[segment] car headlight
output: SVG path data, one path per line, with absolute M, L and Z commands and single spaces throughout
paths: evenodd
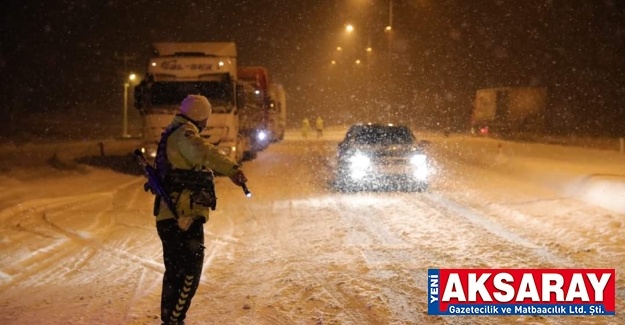
M 423 166 L 414 171 L 414 176 L 417 180 L 422 181 L 428 180 L 427 179 L 430 173 L 428 167 L 425 165 L 423 165 Z
M 420 154 L 416 154 L 411 158 L 410 162 L 414 165 L 418 166 L 422 166 L 426 165 L 426 161 L 427 159 L 426 155 Z
M 353 169 L 365 169 L 369 167 L 371 162 L 370 158 L 361 153 L 357 153 L 348 159 L 350 160 L 352 170 Z

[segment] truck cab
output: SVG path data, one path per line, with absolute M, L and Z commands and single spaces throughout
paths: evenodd
M 242 161 L 245 143 L 239 136 L 238 110 L 245 104 L 241 97 L 242 89 L 237 80 L 236 47 L 234 43 L 224 43 L 154 43 L 157 55 L 149 60 L 145 79 L 135 89 L 135 105 L 143 117 L 143 136 L 144 140 L 143 151 L 150 157 L 155 157 L 160 135 L 179 111 L 179 106 L 183 99 L 190 94 L 198 94 L 207 97 L 212 107 L 212 113 L 206 128 L 200 134 L 236 161 Z

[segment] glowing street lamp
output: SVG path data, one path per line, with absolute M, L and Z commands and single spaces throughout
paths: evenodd
M 361 62 L 358 58 L 355 62 L 356 64 L 360 64 Z
M 366 52 L 370 53 L 371 51 L 372 53 L 372 48 L 371 47 L 367 47 Z
M 346 31 L 349 33 L 353 32 L 354 28 L 353 25 L 349 24 L 346 27 Z
M 392 29 L 392 27 L 390 26 L 386 26 L 385 29 L 386 32 L 390 32 Z

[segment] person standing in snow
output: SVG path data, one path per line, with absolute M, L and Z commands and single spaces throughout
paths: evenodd
M 308 134 L 310 130 L 310 123 L 308 119 L 309 118 L 304 118 L 302 122 L 302 129 L 301 127 L 302 136 L 305 138 L 309 137 L 308 136 Z
M 175 212 L 171 211 L 158 195 L 154 204 L 157 230 L 162 243 L 165 272 L 163 278 L 161 301 L 161 319 L 163 325 L 179 325 L 183 324 L 192 299 L 199 285 L 204 257 L 204 237 L 203 224 L 208 221 L 209 210 L 215 208 L 216 198 L 214 187 L 213 171 L 228 176 L 236 186 L 243 186 L 247 180 L 239 165 L 233 161 L 216 147 L 201 137 L 199 132 L 206 127 L 211 111 L 211 105 L 206 97 L 198 95 L 190 95 L 181 102 L 180 111 L 162 134 L 158 147 L 155 163 L 156 173 L 175 206 Z
M 322 137 L 323 133 L 323 127 L 324 129 L 323 120 L 320 116 L 318 116 L 315 122 L 315 125 L 317 133 L 317 138 L 318 138 Z

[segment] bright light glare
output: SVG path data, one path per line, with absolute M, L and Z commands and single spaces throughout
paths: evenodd
M 224 62 L 222 61 L 220 61 L 219 64 L 219 66 L 224 66 Z
M 360 180 L 365 177 L 366 173 L 365 171 L 356 169 L 350 172 L 350 177 L 355 180 Z
M 255 94 L 258 94 L 256 95 L 260 94 L 260 91 L 259 90 L 255 90 Z
M 232 146 L 234 147 L 231 147 L 231 151 L 234 152 L 236 151 L 236 146 Z
M 129 75 L 129 80 L 131 80 L 131 81 L 136 79 L 136 75 L 133 73 Z
M 420 166 L 423 165 L 425 165 L 426 161 L 426 156 L 421 154 L 417 154 L 412 157 L 410 161 L 411 161 L 412 164 Z
M 355 61 L 356 64 L 360 64 L 361 62 L 359 59 Z
M 267 136 L 265 132 L 264 131 L 260 131 L 257 136 L 260 141 L 265 140 L 266 136 Z
M 349 24 L 346 26 L 346 31 L 348 32 L 352 32 L 354 29 L 353 25 Z
M 414 173 L 415 178 L 416 178 L 421 181 L 423 181 L 427 179 L 429 172 L 428 173 L 428 168 L 425 166 L 418 168 Z
M 390 26 L 386 26 L 385 31 L 387 31 L 387 32 L 392 30 L 392 27 Z
M 331 63 L 332 65 L 336 65 L 336 61 L 334 60 L 332 60 Z
M 370 158 L 361 153 L 356 153 L 354 156 L 350 157 L 351 168 L 354 169 L 360 170 L 365 169 L 369 166 L 371 162 Z
M 151 64 L 152 66 L 156 66 L 157 65 L 156 62 L 152 62 Z
M 372 48 L 370 47 L 369 47 L 365 50 L 368 52 L 372 52 Z
M 416 170 L 414 170 L 414 176 L 417 180 L 421 181 L 425 181 L 430 173 L 429 168 L 427 164 L 427 159 L 426 155 L 421 154 L 417 154 L 412 157 L 410 161 L 416 168 Z
M 337 49 L 337 51 L 342 51 L 342 47 L 338 46 Z

